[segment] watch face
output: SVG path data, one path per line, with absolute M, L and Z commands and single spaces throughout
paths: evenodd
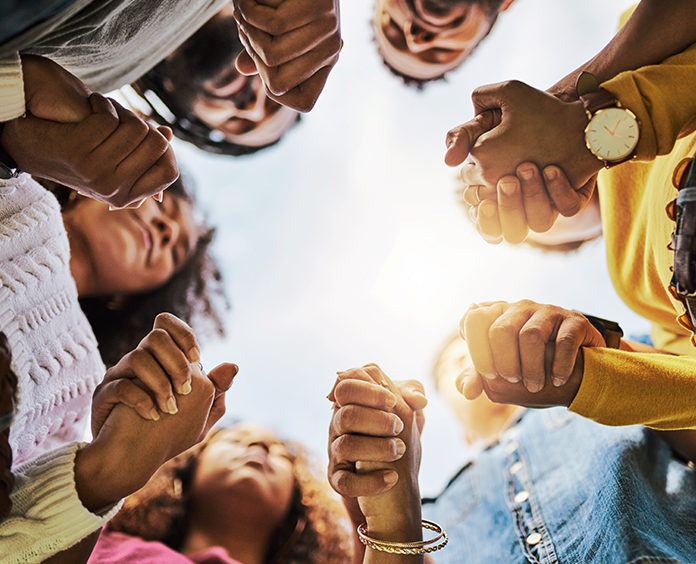
M 587 145 L 591 152 L 600 159 L 611 162 L 623 159 L 632 153 L 636 146 L 639 138 L 639 128 L 637 120 L 633 113 L 623 108 L 611 108 L 597 111 L 590 121 L 585 131 L 585 137 Z

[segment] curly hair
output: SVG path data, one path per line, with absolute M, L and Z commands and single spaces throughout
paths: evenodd
M 317 563 L 348 564 L 353 557 L 346 513 L 341 503 L 336 499 L 312 458 L 303 446 L 296 442 L 284 441 L 283 443 L 293 455 L 293 472 L 295 483 L 290 509 L 284 521 L 275 532 L 266 555 L 265 564 L 308 564 Z M 175 550 L 179 550 L 188 530 L 188 514 L 190 506 L 190 490 L 200 455 L 220 429 L 211 432 L 204 441 L 163 465 L 143 488 L 126 499 L 122 509 L 108 525 L 111 529 L 152 541 L 160 541 Z
M 107 367 L 113 366 L 126 354 L 136 348 L 138 344 L 151 330 L 156 316 L 162 312 L 170 312 L 193 327 L 199 338 L 217 335 L 224 336 L 224 328 L 218 311 L 229 307 L 219 269 L 209 250 L 215 230 L 202 223 L 200 227 L 201 234 L 191 255 L 182 268 L 163 285 L 153 290 L 127 296 L 124 302 L 115 306 L 112 300 L 103 297 L 81 298 L 79 303 L 89 322 L 95 335 L 103 361 Z M 181 176 L 167 190 L 169 194 L 183 199 L 193 206 L 195 202 L 193 195 L 187 186 L 191 184 L 188 178 Z M 55 195 L 63 209 L 68 206 L 74 191 L 54 182 L 38 179 L 44 186 Z
M 430 4 L 429 9 L 436 13 L 447 10 L 448 8 L 462 4 L 480 4 L 487 12 L 490 24 L 486 33 L 476 44 L 467 56 L 467 59 L 471 56 L 478 46 L 491 32 L 498 18 L 499 14 L 498 10 L 502 4 L 503 0 L 491 0 L 487 2 L 483 2 L 475 0 L 433 0 Z M 417 91 L 422 92 L 428 84 L 441 81 L 446 81 L 448 72 L 429 78 L 420 78 L 412 77 L 397 69 L 388 62 L 380 51 L 380 55 L 383 64 L 389 71 L 392 75 L 401 80 L 404 85 Z M 371 23 L 373 34 L 373 41 L 376 42 L 374 34 L 375 22 L 374 19 Z M 466 58 L 460 64 L 464 63 Z

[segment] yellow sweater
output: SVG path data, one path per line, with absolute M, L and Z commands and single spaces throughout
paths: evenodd
M 625 303 L 639 314 L 653 322 L 653 342 L 658 349 L 696 356 L 696 348 L 688 341 L 692 333 L 677 321 L 686 308 L 668 292 L 673 254 L 667 247 L 675 225 L 664 209 L 677 195 L 677 186 L 685 164 L 696 152 L 696 45 L 660 64 L 621 74 L 602 85 L 637 115 L 641 123 L 641 135 L 635 160 L 601 172 L 599 179 L 599 192 L 609 272 L 616 290 Z M 600 348 L 585 348 L 583 381 L 570 410 L 606 425 L 642 424 L 659 429 L 696 428 L 696 358 L 658 354 L 643 354 Z

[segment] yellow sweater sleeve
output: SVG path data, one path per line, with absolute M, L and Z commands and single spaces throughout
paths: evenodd
M 677 138 L 692 132 L 696 125 L 696 98 L 693 87 L 696 82 L 696 43 L 684 51 L 665 60 L 660 64 L 643 67 L 635 71 L 629 71 L 621 73 L 600 86 L 613 94 L 624 106 L 635 113 L 641 124 L 640 139 L 636 150 L 637 160 L 652 160 L 658 155 L 668 154 L 672 149 Z M 664 85 L 669 85 L 669 95 L 665 95 Z
M 696 358 L 661 354 L 638 353 L 605 348 L 583 348 L 584 360 L 584 371 L 582 383 L 574 400 L 569 407 L 571 411 L 602 424 L 614 426 L 640 424 L 657 429 L 670 430 L 696 428 Z

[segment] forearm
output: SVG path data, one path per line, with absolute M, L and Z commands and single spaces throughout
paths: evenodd
M 582 381 L 577 393 L 569 407 L 571 411 L 605 425 L 624 425 L 641 424 L 655 429 L 670 430 L 696 428 L 696 411 L 693 407 L 693 399 L 696 395 L 696 358 L 655 353 L 638 352 L 601 348 L 584 348 L 584 364 Z
M 599 54 L 552 86 L 549 91 L 567 100 L 577 99 L 575 88 L 577 78 L 582 71 L 590 72 L 602 83 L 625 71 L 634 70 L 647 65 L 654 65 L 696 43 L 696 29 L 692 24 L 696 17 L 696 3 L 690 0 L 672 0 L 668 3 L 660 0 L 643 0 L 636 8 L 633 14 L 612 40 Z

